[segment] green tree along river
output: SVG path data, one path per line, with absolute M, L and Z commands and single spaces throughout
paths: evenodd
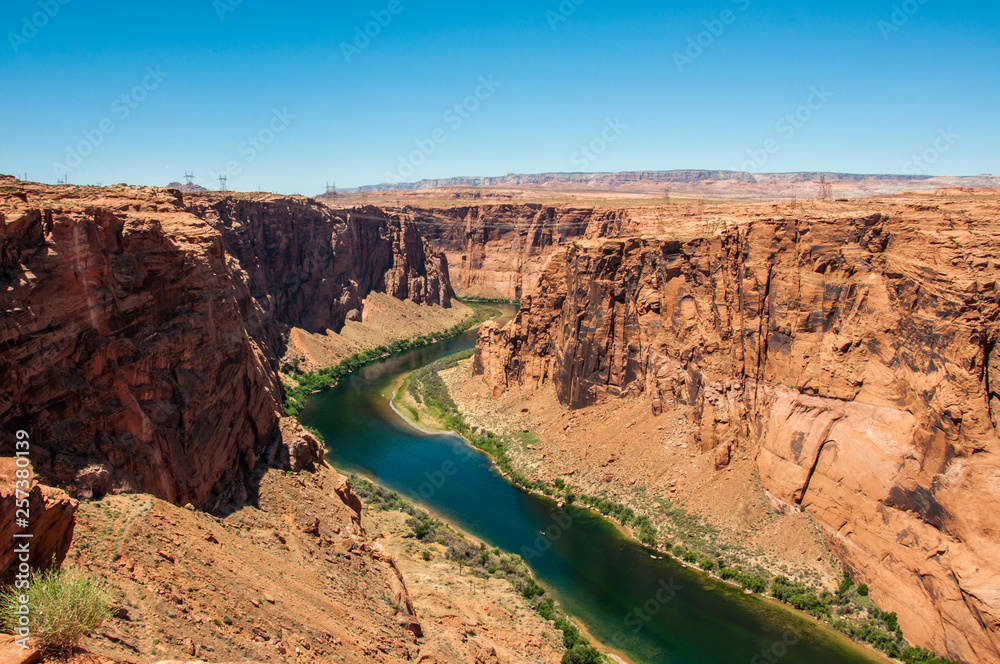
M 453 434 L 427 435 L 410 428 L 388 405 L 393 384 L 402 375 L 435 360 L 474 347 L 475 329 L 458 338 L 399 354 L 363 368 L 308 402 L 299 419 L 320 431 L 328 441 L 331 462 L 342 471 L 365 475 L 409 498 L 489 544 L 521 555 L 568 613 L 580 620 L 595 638 L 638 664 L 777 664 L 850 664 L 879 661 L 837 634 L 778 605 L 687 568 L 670 559 L 651 559 L 653 551 L 626 537 L 609 521 L 587 510 L 573 507 L 559 510 L 556 503 L 514 487 L 493 469 L 490 459 Z

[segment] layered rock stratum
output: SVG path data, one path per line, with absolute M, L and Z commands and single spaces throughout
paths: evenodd
M 282 397 L 279 365 L 293 330 L 320 335 L 336 333 L 350 319 L 360 319 L 372 291 L 421 305 L 449 308 L 452 295 L 445 257 L 426 243 L 414 224 L 373 209 L 335 210 L 303 197 L 186 194 L 170 189 L 123 187 L 45 187 L 4 178 L 0 210 L 0 370 L 0 431 L 28 430 L 33 442 L 31 458 L 41 479 L 83 498 L 108 493 L 148 493 L 173 503 L 212 507 L 247 498 L 245 478 L 278 434 Z M 3 439 L 5 452 L 14 439 Z
M 58 567 L 65 558 L 73 537 L 74 527 L 74 516 L 79 505 L 66 492 L 56 488 L 41 485 L 29 479 L 19 479 L 17 471 L 21 469 L 23 478 L 26 470 L 29 477 L 33 474 L 29 465 L 17 465 L 15 458 L 0 458 L 0 529 L 0 537 L 9 544 L 0 549 L 0 583 L 8 584 L 14 581 L 15 574 L 21 573 L 20 564 L 25 561 L 30 569 L 45 569 L 54 564 Z M 28 524 L 27 528 L 17 522 L 22 517 Z M 21 502 L 27 497 L 27 504 Z
M 576 240 L 554 252 L 514 321 L 502 329 L 488 323 L 480 332 L 474 370 L 496 394 L 552 384 L 565 407 L 578 408 L 624 397 L 646 398 L 652 412 L 681 411 L 693 422 L 698 448 L 724 470 L 736 453 L 754 458 L 767 497 L 778 511 L 808 510 L 824 528 L 829 546 L 885 610 L 898 612 L 901 626 L 912 641 L 966 662 L 1000 662 L 1000 440 L 1000 351 L 996 351 L 1000 308 L 1000 206 L 994 197 L 928 197 L 873 203 L 822 204 L 807 211 L 781 206 L 691 222 L 673 219 L 669 231 L 628 238 Z

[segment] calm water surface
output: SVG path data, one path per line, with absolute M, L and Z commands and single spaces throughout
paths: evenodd
M 303 412 L 302 421 L 320 430 L 329 441 L 331 461 L 343 471 L 368 476 L 410 498 L 491 545 L 523 555 L 537 575 L 570 614 L 581 620 L 594 637 L 639 664 L 702 664 L 759 663 L 779 658 L 782 664 L 862 663 L 875 661 L 816 625 L 768 602 L 711 579 L 668 560 L 653 560 L 649 549 L 624 537 L 612 524 L 588 511 L 572 508 L 560 511 L 555 503 L 513 487 L 491 467 L 489 460 L 454 435 L 425 435 L 409 427 L 387 405 L 393 383 L 400 376 L 436 359 L 474 347 L 476 332 L 472 331 L 453 340 L 401 354 L 370 366 L 343 380 L 339 386 L 315 397 Z M 753 659 L 765 650 L 769 657 Z

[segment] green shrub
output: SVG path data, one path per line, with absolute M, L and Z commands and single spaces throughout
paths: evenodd
M 20 604 L 18 600 L 20 595 L 26 594 L 29 600 L 32 638 L 36 647 L 49 653 L 66 653 L 72 651 L 82 639 L 113 615 L 113 597 L 101 586 L 79 571 L 60 571 L 53 569 L 34 573 L 30 576 L 30 588 L 22 590 L 11 588 L 0 594 L 0 615 L 5 628 L 12 632 L 18 621 L 14 611 Z
M 831 607 L 834 597 L 825 592 L 821 593 L 805 584 L 793 582 L 783 576 L 778 576 L 772 583 L 771 592 L 774 597 L 800 610 L 805 611 L 817 617 L 829 616 Z
M 869 588 L 866 584 L 862 584 L 858 586 L 857 592 L 859 596 L 865 597 L 869 595 Z
M 958 664 L 952 660 L 937 657 L 934 653 L 923 648 L 911 647 L 906 647 L 902 649 L 899 659 L 908 664 Z
M 545 590 L 534 581 L 534 579 L 529 578 L 524 585 L 521 591 L 522 596 L 528 600 L 541 596 L 545 594 Z
M 847 594 L 847 593 L 853 585 L 853 581 L 849 573 L 845 569 L 840 585 L 838 589 L 838 595 L 843 596 Z
M 561 660 L 562 664 L 602 664 L 603 658 L 599 651 L 588 645 L 584 644 L 578 644 L 566 651 Z

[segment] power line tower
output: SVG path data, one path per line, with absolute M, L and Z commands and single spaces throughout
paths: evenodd
M 820 200 L 827 200 L 832 199 L 832 185 L 827 182 L 825 175 L 821 175 L 820 182 Z
M 336 189 L 336 185 L 335 181 L 332 185 L 329 183 L 326 184 L 326 195 L 336 197 L 337 193 Z
M 223 174 L 219 176 L 218 180 L 220 184 L 220 191 L 227 191 L 227 184 L 228 180 L 227 176 Z
M 66 176 L 60 177 L 62 178 L 57 179 L 57 184 L 62 185 L 67 185 L 68 183 L 68 177 Z
M 187 185 L 189 185 L 189 186 L 193 184 L 193 180 L 195 176 L 194 174 L 188 173 L 186 172 L 184 176 Z

